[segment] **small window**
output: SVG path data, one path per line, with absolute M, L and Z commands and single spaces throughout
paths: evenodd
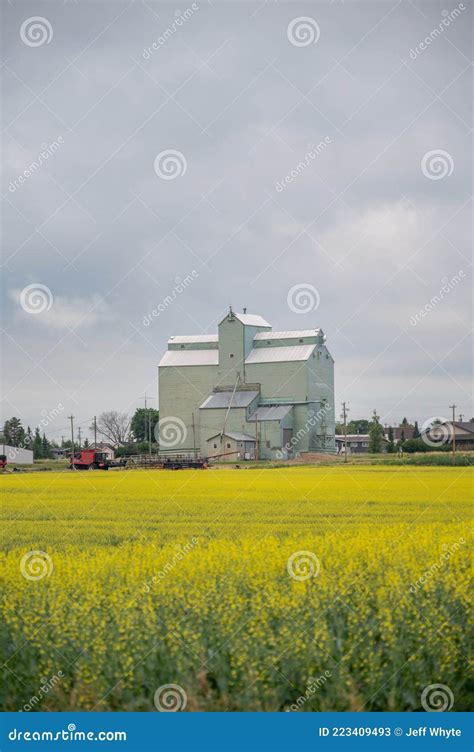
M 228 356 L 231 358 L 235 357 L 234 356 L 234 354 L 232 353 Z
M 181 349 L 184 349 L 185 347 L 184 343 L 183 345 L 182 343 L 180 346 Z
M 299 343 L 302 344 L 303 343 L 303 339 L 299 339 Z
M 266 448 L 270 448 L 271 447 L 271 443 L 270 441 L 266 441 Z
M 229 443 L 227 443 L 226 446 L 227 449 L 230 449 L 231 448 L 231 444 Z
M 267 341 L 266 343 L 267 345 L 271 345 L 271 341 Z
M 213 445 L 214 450 L 215 449 L 217 449 L 217 445 L 215 442 Z

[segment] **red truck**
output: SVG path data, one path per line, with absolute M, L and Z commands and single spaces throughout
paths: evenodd
M 117 461 L 108 459 L 107 454 L 93 449 L 84 449 L 79 452 L 75 453 L 73 458 L 71 460 L 70 469 L 81 470 L 97 470 L 95 469 L 107 470 L 111 467 L 122 467 L 126 466 L 126 459 L 121 459 Z

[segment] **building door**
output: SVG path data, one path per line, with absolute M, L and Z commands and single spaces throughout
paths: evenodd
M 293 453 L 293 446 L 291 442 L 293 435 L 293 428 L 283 428 L 283 448 L 287 450 L 289 455 Z

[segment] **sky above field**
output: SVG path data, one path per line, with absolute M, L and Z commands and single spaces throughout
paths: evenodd
M 91 416 L 110 409 L 131 412 L 143 404 L 143 394 L 157 398 L 157 366 L 170 335 L 212 333 L 229 307 L 263 315 L 277 330 L 323 328 L 336 363 L 336 415 L 344 399 L 353 418 L 367 416 L 376 408 L 384 422 L 450 416 L 449 405 L 455 402 L 466 420 L 471 417 L 470 295 L 471 197 L 470 137 L 471 123 L 470 62 L 472 5 L 440 2 L 243 2 L 235 3 L 65 2 L 17 2 L 3 5 L 3 285 L 3 420 L 15 414 L 33 426 L 61 405 L 46 432 L 56 439 L 68 432 L 67 414 L 87 428 Z

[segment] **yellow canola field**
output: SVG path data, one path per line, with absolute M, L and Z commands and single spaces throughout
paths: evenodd
M 452 710 L 466 710 L 470 703 L 466 681 L 469 644 L 468 594 L 469 590 L 468 515 L 473 476 L 470 468 L 326 467 L 225 471 L 133 471 L 101 473 L 43 473 L 2 476 L 2 618 L 3 710 L 163 710 L 159 688 L 172 683 L 171 697 L 183 710 L 421 710 L 422 690 L 433 684 L 444 684 L 453 696 Z

